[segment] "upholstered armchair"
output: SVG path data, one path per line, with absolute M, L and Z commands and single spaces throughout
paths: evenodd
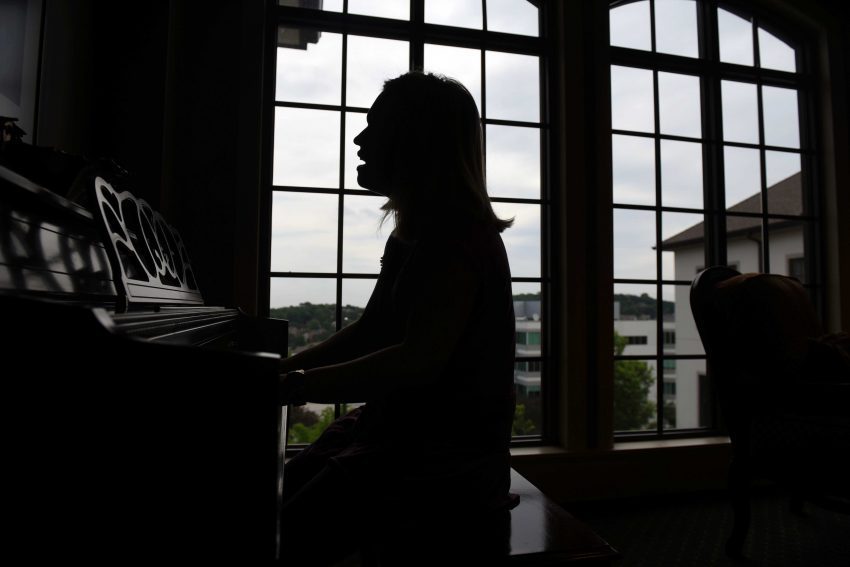
M 850 359 L 850 336 L 844 333 L 824 335 L 815 310 L 804 287 L 795 279 L 773 274 L 741 274 L 727 267 L 711 267 L 699 273 L 692 283 L 690 301 L 695 321 L 707 355 L 708 370 L 714 384 L 723 420 L 731 440 L 732 452 L 728 482 L 734 513 L 734 526 L 726 546 L 727 555 L 741 557 L 750 522 L 749 489 L 752 479 L 769 479 L 777 482 L 788 490 L 793 511 L 801 513 L 803 500 L 845 512 L 850 511 Z

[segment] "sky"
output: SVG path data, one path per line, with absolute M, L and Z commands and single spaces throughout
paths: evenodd
M 612 136 L 614 202 L 624 204 L 655 205 L 655 176 L 662 178 L 661 205 L 702 208 L 702 175 L 699 78 L 682 74 L 658 73 L 659 133 L 688 137 L 694 141 L 661 140 L 659 173 L 655 171 L 655 141 L 626 133 Z M 531 122 L 532 127 L 486 125 L 488 190 L 493 197 L 540 198 L 539 63 L 536 57 L 489 51 L 485 53 L 486 118 Z M 344 162 L 339 164 L 340 112 L 276 107 L 275 120 L 273 184 L 338 189 L 341 176 L 344 188 L 357 189 L 355 136 L 365 127 L 365 112 L 345 112 Z M 336 270 L 338 195 L 275 193 L 272 215 L 272 271 L 331 272 Z M 342 100 L 342 35 L 326 32 L 305 50 L 278 48 L 276 97 L 279 101 L 340 105 Z M 383 81 L 407 72 L 409 56 L 407 42 L 349 35 L 346 105 L 365 111 L 380 91 Z M 377 275 L 384 243 L 393 225 L 390 219 L 381 227 L 381 196 L 345 196 L 343 206 L 343 272 Z M 614 269 L 617 278 L 655 278 L 655 220 L 653 212 L 615 210 Z M 652 71 L 614 66 L 611 70 L 613 128 L 636 133 L 655 132 Z M 493 203 L 498 216 L 515 218 L 515 225 L 503 233 L 514 277 L 540 276 L 540 214 L 538 205 Z M 691 57 L 697 56 L 696 15 L 693 1 L 655 0 L 657 51 Z M 725 141 L 758 143 L 757 85 L 725 80 L 721 85 L 724 137 Z M 796 91 L 763 86 L 764 132 L 766 144 L 799 149 Z M 424 50 L 425 70 L 452 76 L 466 85 L 481 109 L 480 50 L 430 45 Z M 727 206 L 758 193 L 760 166 L 758 150 L 725 146 Z M 650 50 L 648 1 L 627 4 L 611 11 L 611 45 Z M 271 306 L 336 302 L 334 279 L 295 280 L 275 277 L 271 287 Z M 487 0 L 488 28 L 502 32 L 537 35 L 537 9 L 524 0 Z M 752 24 L 719 8 L 720 57 L 724 62 L 753 65 Z M 481 28 L 481 0 L 425 0 L 425 22 Z M 762 67 L 794 71 L 794 50 L 763 30 L 757 30 Z M 350 13 L 407 19 L 409 2 L 349 0 Z M 800 170 L 799 153 L 768 151 L 765 165 L 768 186 Z M 343 304 L 365 305 L 375 279 L 350 279 L 343 282 Z M 667 238 L 703 220 L 701 214 L 663 213 L 661 238 Z M 655 293 L 654 286 L 619 286 L 615 293 Z M 663 277 L 672 277 L 673 253 L 664 253 Z M 539 284 L 515 284 L 515 293 L 539 291 Z M 341 11 L 342 2 L 325 0 L 323 9 Z

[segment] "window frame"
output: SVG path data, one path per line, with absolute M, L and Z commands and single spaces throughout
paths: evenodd
M 652 281 L 611 277 L 613 284 L 655 284 L 658 299 L 656 316 L 657 348 L 655 357 L 620 355 L 613 360 L 655 359 L 657 368 L 664 368 L 664 360 L 705 359 L 705 355 L 677 355 L 664 352 L 663 285 L 690 285 L 690 281 L 666 280 L 662 278 L 661 216 L 663 212 L 698 213 L 703 216 L 704 236 L 704 266 L 727 265 L 726 220 L 730 217 L 748 217 L 758 219 L 761 226 L 762 272 L 771 271 L 770 258 L 771 219 L 803 223 L 804 255 L 810 280 L 804 283 L 819 311 L 823 312 L 825 279 L 821 260 L 823 243 L 821 205 L 822 193 L 815 190 L 819 187 L 818 138 L 815 80 L 812 68 L 812 41 L 805 34 L 789 32 L 778 17 L 759 6 L 733 0 L 695 0 L 699 55 L 695 58 L 656 52 L 654 5 L 656 0 L 647 0 L 650 9 L 651 49 L 647 51 L 610 45 L 610 32 L 608 39 L 608 69 L 617 66 L 653 70 L 654 132 L 645 133 L 609 128 L 610 136 L 623 135 L 653 139 L 655 143 L 655 206 L 616 204 L 610 192 L 611 211 L 621 209 L 655 211 L 656 279 Z M 695 141 L 691 138 L 662 134 L 660 130 L 658 72 L 680 73 L 699 77 L 701 100 L 701 137 L 703 168 L 703 200 L 701 209 L 664 206 L 661 199 L 661 140 Z M 792 87 L 797 94 L 800 147 L 792 152 L 800 155 L 803 215 L 772 214 L 767 207 L 767 183 L 765 151 L 789 152 L 789 148 L 769 146 L 764 141 L 762 86 Z M 756 149 L 760 152 L 761 213 L 728 212 L 725 201 L 724 150 L 726 146 Z M 759 138 L 756 144 L 723 141 L 721 86 L 723 79 L 756 84 Z M 717 32 L 717 11 L 718 7 L 752 22 L 754 58 L 752 66 L 721 62 L 719 58 L 719 38 Z M 707 428 L 665 430 L 662 413 L 664 406 L 662 376 L 656 378 L 656 426 L 654 431 L 613 432 L 617 441 L 709 436 L 722 432 L 721 425 L 716 420 Z M 796 49 L 796 73 L 761 68 L 759 64 L 758 31 L 761 27 Z M 641 0 L 613 0 L 606 5 L 609 12 L 615 8 Z M 613 173 L 613 155 L 608 163 Z
M 367 190 L 344 188 L 345 113 L 367 112 L 368 108 L 347 106 L 345 99 L 347 36 L 354 35 L 406 41 L 409 45 L 409 69 L 423 69 L 425 43 L 476 49 L 481 51 L 481 104 L 482 122 L 485 132 L 488 125 L 537 128 L 540 140 L 540 199 L 493 197 L 491 202 L 537 205 L 540 213 L 540 273 L 538 277 L 512 276 L 513 283 L 534 283 L 540 285 L 542 343 L 540 356 L 516 356 L 516 362 L 535 363 L 541 365 L 542 423 L 541 435 L 513 437 L 513 446 L 535 445 L 556 442 L 557 434 L 554 429 L 553 403 L 547 403 L 546 392 L 552 388 L 547 379 L 551 346 L 549 287 L 551 283 L 550 264 L 551 169 L 553 165 L 551 136 L 552 114 L 549 102 L 553 98 L 549 76 L 552 53 L 548 30 L 548 7 L 546 2 L 529 0 L 539 11 L 539 33 L 537 37 L 487 31 L 486 0 L 482 0 L 482 30 L 425 23 L 424 18 L 424 0 L 410 0 L 410 20 L 399 20 L 347 13 L 348 0 L 343 0 L 342 12 L 336 12 L 280 5 L 275 0 L 268 0 L 264 51 L 263 108 L 262 112 L 263 128 L 259 214 L 259 238 L 258 313 L 268 317 L 272 277 L 336 279 L 336 330 L 342 328 L 342 282 L 346 279 L 377 279 L 378 273 L 351 273 L 343 271 L 343 198 L 348 195 L 375 195 Z M 273 196 L 277 191 L 339 195 L 337 230 L 337 267 L 335 272 L 276 272 L 271 270 L 271 233 Z M 334 188 L 275 186 L 272 179 L 275 111 L 278 107 L 329 110 L 340 113 L 340 187 Z M 275 94 L 277 31 L 280 26 L 316 29 L 324 32 L 344 34 L 342 58 L 342 98 L 339 105 L 277 101 Z M 486 76 L 485 55 L 487 51 L 533 55 L 539 59 L 539 123 L 487 118 L 486 113 Z M 340 415 L 340 405 L 336 405 L 335 415 Z

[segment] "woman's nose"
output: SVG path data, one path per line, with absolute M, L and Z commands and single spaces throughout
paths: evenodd
M 359 146 L 362 146 L 362 143 L 365 136 L 363 135 L 366 133 L 366 129 L 364 128 L 353 140 L 354 143 Z

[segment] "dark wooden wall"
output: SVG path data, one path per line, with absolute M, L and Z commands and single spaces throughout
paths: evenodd
M 252 312 L 256 297 L 256 201 L 259 184 L 262 47 L 264 4 L 262 0 L 200 3 L 177 0 L 137 3 L 88 0 L 46 0 L 37 144 L 90 158 L 111 158 L 128 171 L 133 192 L 161 211 L 181 232 L 194 263 L 205 299 L 212 304 L 237 304 Z

